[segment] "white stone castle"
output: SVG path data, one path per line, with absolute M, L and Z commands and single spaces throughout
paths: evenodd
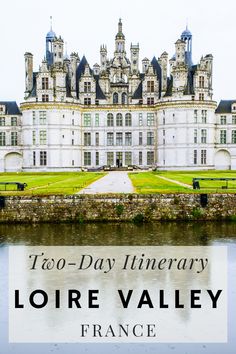
M 221 101 L 218 107 L 212 96 L 212 71 L 213 57 L 209 54 L 201 58 L 199 63 L 194 65 L 192 61 L 192 35 L 187 27 L 175 44 L 175 53 L 169 61 L 167 52 L 162 53 L 158 59 L 143 58 L 140 71 L 139 44 L 131 44 L 129 59 L 127 54 L 121 19 L 119 20 L 113 57 L 109 60 L 106 46 L 100 46 L 100 63 L 90 67 L 85 57 L 80 58 L 75 52 L 68 56 L 64 51 L 64 42 L 61 36 L 57 37 L 51 28 L 46 37 L 46 53 L 37 73 L 33 68 L 33 54 L 25 52 L 25 99 L 19 108 L 15 102 L 0 102 L 0 171 L 77 171 L 83 169 L 96 169 L 109 166 L 118 168 L 132 166 L 143 168 L 172 169 L 236 169 L 236 101 Z

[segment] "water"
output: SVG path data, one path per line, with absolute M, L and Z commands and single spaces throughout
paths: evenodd
M 154 353 L 167 354 L 171 353 L 182 354 L 199 354 L 203 353 L 210 354 L 230 354 L 235 352 L 236 342 L 235 330 L 236 326 L 236 292 L 235 288 L 236 280 L 236 223 L 175 223 L 167 223 L 145 224 L 140 226 L 129 224 L 98 224 L 76 225 L 66 224 L 62 225 L 46 224 L 33 226 L 29 225 L 0 225 L 0 267 L 1 271 L 0 282 L 0 354 L 33 354 L 55 353 L 68 354 L 83 353 L 110 354 L 124 354 L 129 353 L 133 354 Z M 228 344 L 177 344 L 173 343 L 169 344 L 49 344 L 8 344 L 8 329 L 7 310 L 8 306 L 6 293 L 8 274 L 8 245 L 49 245 L 53 246 L 60 245 L 112 245 L 129 246 L 173 245 L 177 246 L 182 245 L 201 245 L 205 246 L 218 245 L 228 246 L 228 281 L 229 285 L 228 294 Z

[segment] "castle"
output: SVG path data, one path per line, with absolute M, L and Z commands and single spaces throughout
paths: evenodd
M 30 52 L 25 53 L 25 98 L 19 109 L 15 102 L 0 102 L 0 171 L 77 171 L 83 169 L 96 169 L 106 166 L 125 167 L 133 165 L 143 168 L 174 169 L 236 169 L 236 101 L 221 101 L 219 105 L 213 100 L 212 77 L 213 58 L 211 54 L 202 57 L 196 66 L 192 60 L 192 33 L 186 28 L 175 44 L 175 53 L 169 60 L 167 52 L 162 53 L 159 58 L 144 58 L 140 64 L 139 51 L 139 44 L 131 44 L 129 56 L 126 51 L 126 42 L 121 19 L 119 20 L 113 57 L 109 59 L 106 45 L 100 46 L 100 64 L 95 64 L 91 68 L 84 55 L 81 59 L 74 51 L 69 57 L 64 50 L 64 40 L 51 29 L 46 36 L 45 56 L 37 72 L 33 68 L 33 56 Z

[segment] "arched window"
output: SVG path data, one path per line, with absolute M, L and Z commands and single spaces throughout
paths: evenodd
M 125 118 L 125 126 L 132 126 L 132 120 L 131 113 L 126 113 Z
M 122 94 L 122 104 L 127 104 L 127 95 L 124 91 Z
M 116 126 L 122 126 L 123 124 L 123 118 L 121 113 L 117 113 L 116 118 Z
M 118 93 L 115 92 L 113 95 L 113 104 L 118 104 Z
M 111 127 L 114 126 L 114 118 L 112 113 L 108 113 L 107 118 L 107 126 Z

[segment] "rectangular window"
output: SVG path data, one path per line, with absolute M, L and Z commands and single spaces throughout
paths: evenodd
M 87 97 L 89 98 L 84 98 L 84 105 L 91 105 L 91 98 Z
M 154 97 L 147 97 L 147 105 L 154 105 Z
M 5 146 L 6 144 L 6 133 L 4 132 L 0 132 L 0 146 Z
M 0 117 L 0 126 L 5 126 L 5 117 Z
M 96 166 L 99 166 L 99 152 L 96 152 Z
M 139 165 L 142 165 L 143 164 L 143 160 L 142 155 L 143 157 L 142 151 L 139 151 Z
M 132 133 L 130 132 L 125 132 L 125 145 L 127 146 L 131 146 L 132 144 Z
M 197 166 L 197 150 L 194 150 L 193 162 L 195 166 L 196 164 Z
M 74 139 L 71 140 L 71 145 L 74 145 Z
M 197 123 L 198 119 L 198 111 L 196 110 L 194 110 L 194 123 Z
M 154 92 L 154 81 L 147 81 L 147 92 L 152 93 L 150 92 Z
M 84 126 L 91 126 L 91 114 L 90 113 L 88 114 L 89 113 L 86 114 L 85 112 L 84 117 Z
M 17 132 L 11 132 L 11 146 L 17 146 L 18 144 L 18 136 Z
M 91 92 L 91 82 L 84 82 L 84 92 L 86 93 Z
M 150 126 L 154 126 L 154 113 L 148 113 L 147 116 L 147 125 Z
M 154 132 L 147 132 L 147 145 L 154 145 Z
M 49 82 L 48 77 L 43 77 L 42 80 L 42 90 L 46 90 L 49 89 Z
M 226 137 L 227 131 L 225 130 L 220 130 L 220 143 L 222 144 L 226 144 Z
M 139 132 L 139 145 L 143 145 L 143 133 L 141 132 Z
M 232 130 L 232 144 L 236 144 L 236 130 Z
M 108 132 L 107 135 L 107 146 L 113 146 L 114 144 L 114 136 L 113 132 Z
M 122 145 L 123 143 L 123 134 L 121 132 L 117 132 L 119 133 L 116 133 L 116 145 Z
M 86 166 L 90 166 L 91 164 L 91 152 L 84 152 L 84 165 Z
M 142 126 L 143 124 L 143 117 L 142 113 L 139 113 L 139 126 Z
M 47 164 L 47 152 L 45 151 L 40 151 L 40 166 L 46 166 Z
M 197 132 L 198 133 L 197 129 L 194 129 L 194 144 L 197 144 L 197 134 L 198 136 Z
M 226 125 L 227 123 L 227 121 L 226 116 L 221 116 L 220 119 L 220 124 L 222 125 Z
M 236 124 L 236 116 L 234 114 L 232 117 L 232 124 Z
M 33 151 L 33 166 L 36 166 L 36 153 L 37 152 Z
M 44 145 L 47 144 L 47 134 L 46 130 L 40 130 L 39 135 L 40 141 L 40 145 Z
M 17 126 L 17 117 L 11 117 L 11 126 Z
M 147 165 L 152 165 L 154 162 L 154 151 L 148 151 L 147 154 Z
M 204 101 L 204 93 L 199 93 L 199 101 Z
M 35 145 L 36 143 L 36 131 L 32 131 L 32 144 Z
M 39 121 L 40 125 L 45 125 L 46 123 L 46 111 L 39 111 Z
M 107 165 L 109 166 L 113 166 L 114 164 L 114 153 L 112 152 L 107 152 Z
M 206 165 L 207 161 L 206 163 L 207 159 L 207 151 L 205 150 L 201 150 L 201 163 L 202 165 Z
M 95 115 L 95 126 L 98 127 L 99 125 L 99 115 L 97 112 Z
M 87 132 L 85 132 L 84 135 L 84 146 L 91 146 L 91 133 Z
M 207 110 L 202 110 L 202 123 L 206 124 L 207 122 Z
M 199 76 L 199 88 L 204 88 L 204 77 L 203 76 Z
M 95 134 L 95 145 L 98 146 L 99 146 L 99 134 L 97 131 Z
M 132 165 L 132 153 L 130 152 L 125 152 L 125 164 L 126 166 L 131 165 Z
M 45 94 L 42 94 L 42 102 L 48 102 L 49 100 L 49 95 Z
M 207 141 L 207 130 L 206 129 L 202 129 L 201 132 L 201 143 L 206 143 Z

